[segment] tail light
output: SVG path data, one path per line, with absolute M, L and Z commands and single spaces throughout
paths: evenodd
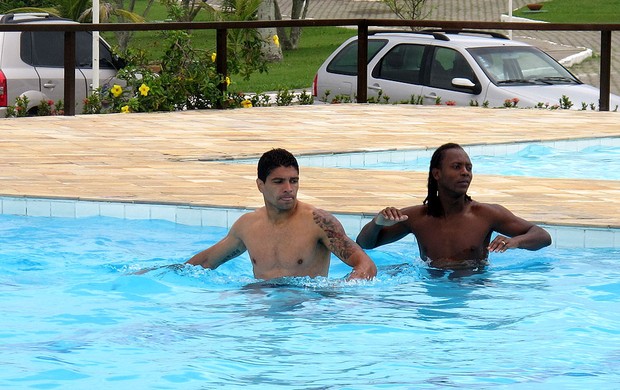
M 8 98 L 7 96 L 8 92 L 7 85 L 7 81 L 5 76 L 3 72 L 0 70 L 0 106 L 2 107 L 6 107 L 8 102 Z
M 314 97 L 318 97 L 318 86 L 317 88 L 318 80 L 318 72 L 313 79 L 312 90 L 312 94 Z

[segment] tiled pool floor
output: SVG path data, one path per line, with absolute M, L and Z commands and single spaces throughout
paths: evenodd
M 0 196 L 131 202 L 196 206 L 252 208 L 262 205 L 262 199 L 255 186 L 255 166 L 208 161 L 215 159 L 256 157 L 272 147 L 283 147 L 298 155 L 366 150 L 434 148 L 446 142 L 488 145 L 537 140 L 620 136 L 620 112 L 557 111 L 393 105 L 347 105 L 343 104 L 144 114 L 95 115 L 91 116 L 0 119 L 0 160 L 2 184 Z M 477 200 L 502 204 L 524 218 L 544 224 L 607 227 L 620 227 L 620 182 L 475 175 L 469 194 Z M 426 174 L 413 172 L 361 171 L 356 170 L 306 167 L 302 165 L 300 199 L 333 212 L 371 215 L 384 206 L 391 205 L 399 207 L 421 203 L 426 194 Z M 13 203 L 5 201 L 2 212 L 9 213 Z

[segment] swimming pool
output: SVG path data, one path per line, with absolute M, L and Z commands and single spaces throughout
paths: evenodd
M 543 142 L 530 142 L 494 145 L 470 145 L 464 146 L 472 161 L 475 174 L 492 174 L 497 175 L 581 179 L 620 180 L 620 138 L 598 138 L 594 139 L 567 140 Z M 433 150 L 401 150 L 373 151 L 324 155 L 300 156 L 298 160 L 301 166 L 311 166 L 368 169 L 428 172 L 430 160 Z
M 0 288 L 3 325 L 0 331 L 0 388 L 229 389 L 399 389 L 476 388 L 547 389 L 615 388 L 620 380 L 620 272 L 617 265 L 620 251 L 608 248 L 584 249 L 547 248 L 537 252 L 519 251 L 491 255 L 491 266 L 483 273 L 461 278 L 432 274 L 418 261 L 417 247 L 403 241 L 369 252 L 380 268 L 377 279 L 370 282 L 343 282 L 349 269 L 337 260 L 332 262 L 329 278 L 284 280 L 279 283 L 256 283 L 247 256 L 234 260 L 213 272 L 194 267 L 177 270 L 163 268 L 137 277 L 132 272 L 148 266 L 181 263 L 192 254 L 218 240 L 227 229 L 185 226 L 163 221 L 127 220 L 103 217 L 69 219 L 1 215 L 0 220 Z

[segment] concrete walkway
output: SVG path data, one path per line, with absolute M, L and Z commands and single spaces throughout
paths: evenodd
M 263 204 L 255 185 L 256 173 L 254 165 L 230 164 L 215 160 L 258 156 L 273 147 L 285 147 L 297 155 L 372 150 L 427 148 L 433 149 L 447 141 L 464 144 L 498 144 L 525 141 L 620 136 L 620 113 L 584 111 L 552 111 L 525 109 L 491 109 L 464 107 L 396 105 L 342 105 L 300 106 L 142 114 L 117 114 L 63 117 L 0 119 L 0 161 L 2 184 L 0 195 L 223 207 L 255 208 Z M 547 179 L 510 176 L 475 175 L 470 193 L 476 200 L 502 204 L 524 218 L 547 224 L 608 227 L 620 227 L 620 181 Z M 368 171 L 345 169 L 302 167 L 300 198 L 332 212 L 374 215 L 381 208 L 388 205 L 400 207 L 421 203 L 425 197 L 427 172 Z

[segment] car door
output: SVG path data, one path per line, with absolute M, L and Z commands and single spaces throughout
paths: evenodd
M 86 81 L 86 93 L 90 96 L 93 92 L 93 86 L 92 82 L 93 78 L 92 55 L 92 33 L 88 32 L 78 32 L 76 35 L 76 66 L 82 73 Z M 99 86 L 104 90 L 108 90 L 114 84 L 118 84 L 125 85 L 125 82 L 116 78 L 117 70 L 124 65 L 119 63 L 119 59 L 112 53 L 109 46 L 100 38 L 99 45 Z M 81 99 L 75 102 L 81 102 Z
M 326 60 L 319 69 L 315 78 L 317 99 L 324 101 L 332 101 L 342 99 L 343 96 L 351 99 L 355 99 L 357 92 L 358 44 L 357 39 L 350 39 L 344 43 L 333 53 Z M 368 64 L 372 61 L 377 54 L 389 42 L 385 39 L 369 39 L 368 44 Z
M 477 102 L 480 98 L 481 87 L 480 82 L 471 66 L 463 55 L 455 49 L 444 47 L 435 47 L 426 62 L 425 85 L 423 89 L 424 104 L 445 104 L 463 106 L 469 106 L 473 101 Z
M 64 100 L 64 32 L 31 32 L 22 34 L 22 60 L 34 67 L 39 76 L 41 92 L 54 101 Z M 76 41 L 75 100 L 77 106 L 76 113 L 81 110 L 83 100 L 92 93 L 92 35 L 88 32 L 76 32 Z M 114 58 L 106 44 L 100 42 L 100 78 L 102 86 L 115 81 L 116 72 Z
M 421 97 L 423 88 L 421 76 L 422 76 L 421 70 L 424 56 L 425 45 L 403 43 L 394 46 L 380 58 L 372 70 L 368 82 L 368 99 L 386 100 L 393 103 L 407 102 L 414 103 Z
M 24 32 L 21 37 L 21 50 L 22 60 L 33 67 L 39 76 L 39 86 L 40 90 L 47 98 L 57 102 L 64 99 L 64 32 L 36 31 L 34 32 Z M 86 81 L 82 72 L 77 68 L 75 74 L 76 82 L 75 86 L 76 92 L 76 101 L 82 101 L 86 96 Z

